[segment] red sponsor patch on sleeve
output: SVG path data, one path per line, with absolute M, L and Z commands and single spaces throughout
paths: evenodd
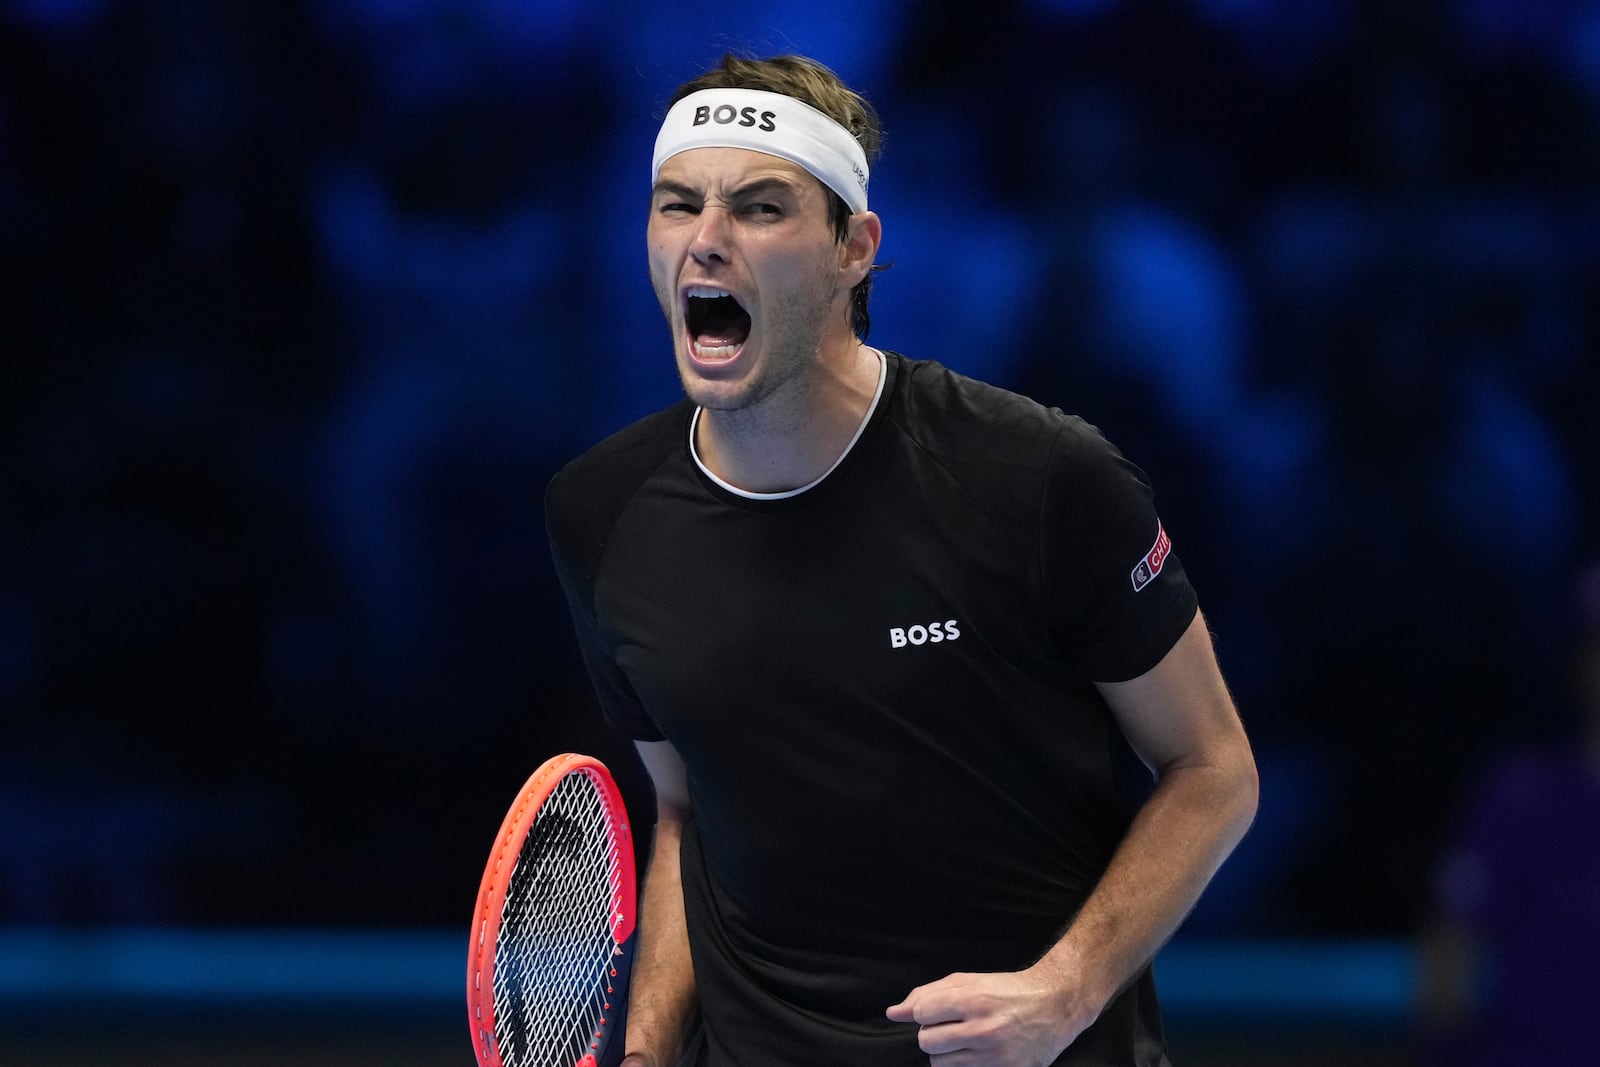
M 1172 548 L 1171 540 L 1158 518 L 1158 528 L 1155 542 L 1151 548 L 1133 569 L 1131 573 L 1131 581 L 1135 592 L 1140 591 L 1158 576 Z

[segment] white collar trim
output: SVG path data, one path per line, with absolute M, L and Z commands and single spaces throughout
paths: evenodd
M 698 468 L 718 486 L 731 493 L 750 500 L 772 501 L 796 497 L 814 488 L 831 475 L 850 453 L 870 422 L 884 391 L 887 374 L 887 361 L 881 352 L 877 352 L 879 364 L 878 380 L 872 400 L 853 436 L 837 458 L 819 477 L 807 484 L 794 489 L 775 493 L 759 493 L 740 488 L 726 481 L 711 471 L 701 459 L 695 444 L 697 426 L 703 408 L 697 406 L 691 418 L 689 429 L 689 446 L 692 457 Z

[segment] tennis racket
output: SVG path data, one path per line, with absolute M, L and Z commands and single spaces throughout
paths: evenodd
M 484 871 L 474 913 L 467 971 L 467 1000 L 473 1044 L 480 1067 L 611 1067 L 623 1054 L 627 984 L 636 914 L 635 866 L 632 835 L 620 792 L 605 765 L 590 756 L 569 753 L 550 758 L 529 778 L 505 816 Z

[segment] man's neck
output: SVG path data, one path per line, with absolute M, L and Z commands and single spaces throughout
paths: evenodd
M 853 337 L 840 359 L 822 361 L 817 371 L 802 382 L 791 383 L 796 391 L 780 404 L 763 402 L 737 411 L 701 411 L 696 433 L 696 450 L 703 465 L 723 481 L 751 493 L 783 493 L 811 484 L 830 470 L 853 441 L 876 396 L 882 356 Z

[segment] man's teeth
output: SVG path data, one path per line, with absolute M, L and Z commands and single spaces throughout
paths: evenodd
M 691 286 L 686 291 L 685 296 L 692 298 L 717 299 L 731 296 L 730 292 L 722 289 L 700 286 Z
M 741 350 L 742 344 L 734 344 L 715 346 L 708 346 L 695 341 L 692 342 L 694 353 L 700 358 L 708 361 L 729 360 Z

